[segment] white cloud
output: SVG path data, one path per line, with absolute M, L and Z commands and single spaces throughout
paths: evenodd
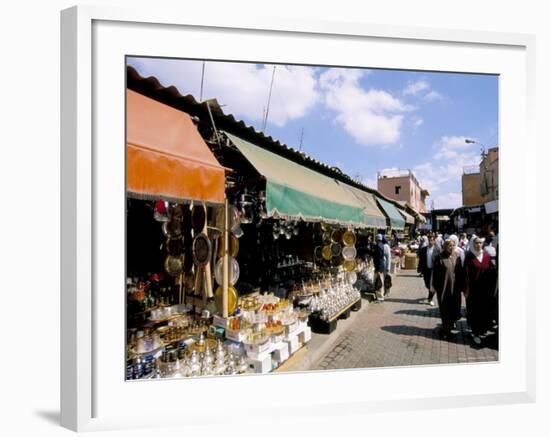
M 468 137 L 462 136 L 442 136 L 434 145 L 435 154 L 424 163 L 413 167 L 414 172 L 422 187 L 427 189 L 430 192 L 429 205 L 433 199 L 435 208 L 448 208 L 460 206 L 462 204 L 461 185 L 461 179 L 464 167 L 479 164 L 479 157 L 477 149 L 464 141 Z
M 416 117 L 412 122 L 413 127 L 416 128 L 420 127 L 423 124 L 424 120 L 420 117 Z
M 414 82 L 407 85 L 403 91 L 404 96 L 405 95 L 412 95 L 414 96 L 424 91 L 426 91 L 430 89 L 430 85 L 427 81 L 423 80 L 419 80 L 419 81 Z
M 444 96 L 432 88 L 430 83 L 423 79 L 415 82 L 409 82 L 403 90 L 403 96 L 411 96 L 421 98 L 425 101 L 429 102 L 433 102 L 443 100 Z
M 364 145 L 383 145 L 396 143 L 400 138 L 403 117 L 403 113 L 413 110 L 413 106 L 407 105 L 386 91 L 375 89 L 366 90 L 360 86 L 359 80 L 366 74 L 362 70 L 352 69 L 331 69 L 321 74 L 319 81 L 320 88 L 324 91 L 324 102 L 327 108 L 336 112 L 336 122 L 342 126 L 344 130 L 354 138 L 357 143 Z
M 259 66 L 247 63 L 206 62 L 204 80 L 203 99 L 216 98 L 223 107 L 224 112 L 255 121 L 262 121 L 267 103 L 273 70 L 272 66 Z M 275 72 L 274 85 L 271 97 L 268 121 L 282 127 L 289 121 L 303 117 L 320 99 L 314 68 L 278 65 Z M 198 100 L 200 96 L 200 89 L 202 62 L 198 61 L 155 59 L 137 59 L 130 62 L 143 75 L 155 75 L 164 86 L 175 85 L 181 94 L 191 94 Z
M 443 97 L 439 92 L 432 90 L 425 95 L 424 95 L 423 99 L 429 102 L 431 102 L 438 101 L 443 99 Z

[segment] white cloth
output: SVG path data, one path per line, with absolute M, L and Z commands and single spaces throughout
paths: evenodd
M 386 267 L 385 272 L 389 272 L 391 260 L 391 250 L 389 245 L 388 244 L 384 244 L 384 255 L 385 265 Z
M 426 264 L 429 269 L 432 269 L 433 267 L 433 260 L 434 246 L 430 247 L 428 246 L 426 254 L 427 254 L 426 259 Z
M 459 241 L 457 236 L 453 234 L 448 238 L 453 241 L 455 245 L 455 252 L 460 259 L 461 261 L 461 265 L 464 265 L 465 254 L 463 249 L 459 247 Z

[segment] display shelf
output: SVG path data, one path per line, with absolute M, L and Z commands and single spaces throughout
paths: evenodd
M 342 309 L 328 320 L 323 320 L 316 315 L 310 315 L 309 320 L 309 324 L 313 332 L 323 334 L 329 334 L 333 332 L 336 328 L 338 319 L 343 318 L 348 318 L 352 310 L 356 311 L 360 308 L 361 302 L 361 298 L 359 298 Z

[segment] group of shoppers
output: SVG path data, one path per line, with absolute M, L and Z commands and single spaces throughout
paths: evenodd
M 468 239 L 464 236 L 431 234 L 422 236 L 418 253 L 418 271 L 423 277 L 428 293 L 427 304 L 435 306 L 434 297 L 437 297 L 442 323 L 441 333 L 444 339 L 458 332 L 456 323 L 461 317 L 462 294 L 466 302 L 466 317 L 474 342 L 479 345 L 484 337 L 498 328 L 498 284 L 497 275 L 498 249 L 494 233 L 490 231 L 486 238 L 473 235 Z

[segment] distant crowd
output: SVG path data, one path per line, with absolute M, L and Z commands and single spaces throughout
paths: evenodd
M 475 235 L 468 236 L 465 234 L 453 235 L 430 234 L 419 237 L 418 258 L 418 272 L 424 279 L 424 283 L 428 291 L 427 304 L 434 306 L 434 297 L 437 297 L 442 323 L 442 337 L 446 339 L 458 332 L 456 323 L 461 317 L 461 302 L 463 293 L 466 303 L 466 318 L 471 331 L 473 341 L 479 345 L 488 334 L 495 333 L 498 328 L 498 239 L 491 230 L 485 238 Z
M 483 238 L 479 236 L 462 234 L 454 235 L 431 233 L 420 236 L 409 244 L 409 249 L 417 252 L 418 262 L 417 271 L 423 278 L 428 294 L 425 303 L 434 307 L 436 297 L 441 319 L 441 337 L 445 340 L 458 333 L 457 323 L 462 317 L 461 311 L 462 295 L 464 295 L 466 304 L 466 319 L 471 332 L 472 339 L 475 344 L 481 345 L 486 337 L 497 332 L 498 328 L 498 237 L 491 231 Z M 369 251 L 374 262 L 375 274 L 375 285 L 377 300 L 382 301 L 388 296 L 391 288 L 391 278 L 389 274 L 392 252 L 390 245 L 383 235 L 377 235 L 376 241 L 371 241 Z M 399 248 L 398 242 L 392 241 L 394 248 Z

